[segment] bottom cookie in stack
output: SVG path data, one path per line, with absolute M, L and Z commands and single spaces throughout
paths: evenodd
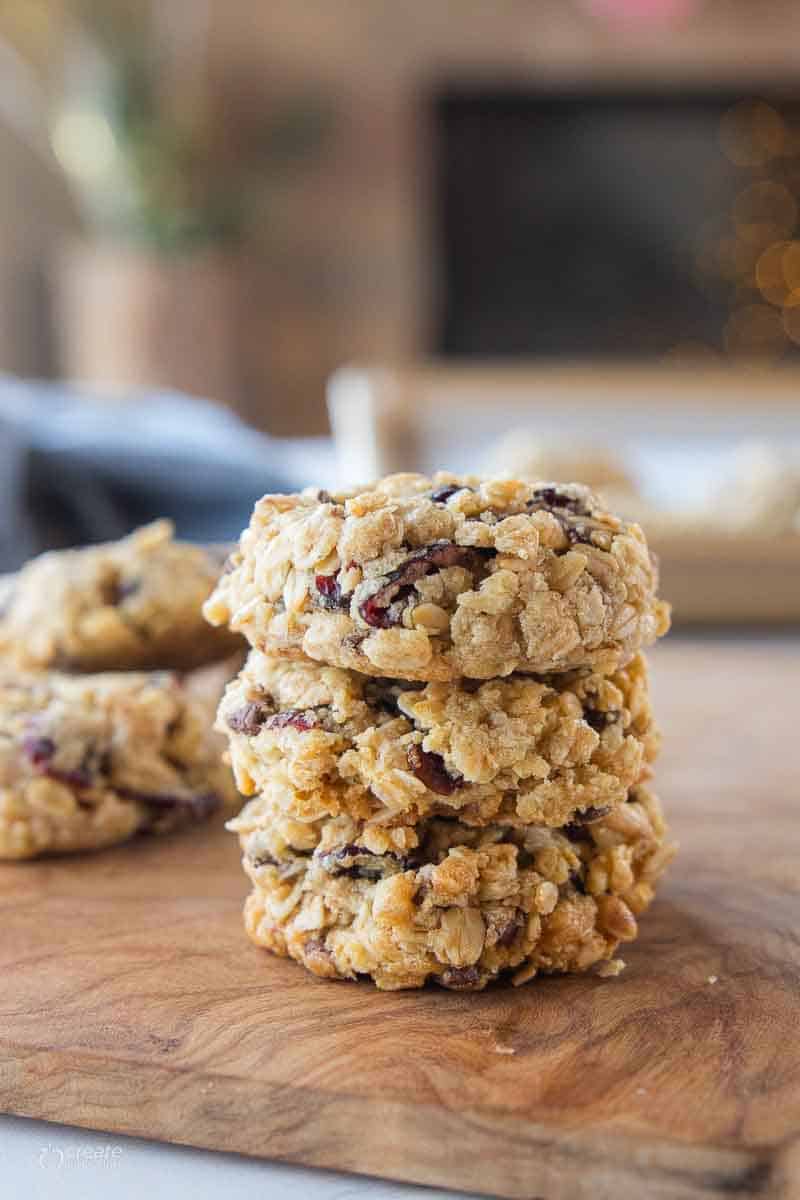
M 220 760 L 221 742 L 210 730 L 211 715 L 230 664 L 181 677 L 169 672 L 112 672 L 95 675 L 71 676 L 50 672 L 24 674 L 8 667 L 0 675 L 0 860 L 102 848 L 125 840 L 138 832 L 165 832 L 207 817 L 216 810 L 231 807 L 236 798 L 233 782 Z
M 277 784 L 249 802 L 228 827 L 240 835 L 245 869 L 254 886 L 245 906 L 245 925 L 252 940 L 276 953 L 296 959 L 318 976 L 343 980 L 369 975 L 380 989 L 421 987 L 430 979 L 450 989 L 478 990 L 500 975 L 509 975 L 514 984 L 524 984 L 538 973 L 581 972 L 604 962 L 610 974 L 618 968 L 611 961 L 620 943 L 637 937 L 637 919 L 652 901 L 655 883 L 674 854 L 657 797 L 642 783 L 629 790 L 627 800 L 599 819 L 561 826 L 491 824 L 477 829 L 451 817 L 432 817 L 414 825 L 383 825 L 343 816 L 300 822 L 286 815 Z

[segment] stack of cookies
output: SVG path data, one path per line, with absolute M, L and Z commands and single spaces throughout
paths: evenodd
M 0 859 L 96 849 L 120 842 L 139 832 L 164 832 L 205 817 L 236 800 L 229 774 L 220 764 L 221 747 L 210 727 L 221 690 L 241 661 L 230 667 L 231 653 L 238 653 L 240 640 L 226 631 L 210 629 L 202 617 L 201 607 L 218 577 L 220 561 L 212 552 L 174 540 L 171 523 L 161 520 L 118 542 L 43 555 L 0 583 Z
M 450 989 L 479 989 L 503 973 L 521 984 L 541 972 L 621 969 L 616 947 L 632 938 L 672 852 L 658 802 L 648 783 L 658 746 L 642 649 L 668 630 L 668 608 L 657 597 L 657 571 L 640 528 L 607 513 L 585 487 L 438 475 L 432 479 L 406 474 L 389 477 L 368 490 L 334 495 L 321 491 L 263 497 L 204 612 L 210 622 L 244 634 L 252 647 L 247 664 L 227 690 L 218 713 L 239 790 L 251 798 L 229 827 L 238 832 L 252 889 L 244 912 L 252 940 L 328 979 L 370 976 L 381 989 L 416 987 L 431 979 Z

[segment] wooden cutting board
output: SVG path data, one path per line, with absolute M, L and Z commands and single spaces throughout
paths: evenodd
M 248 944 L 238 916 L 245 891 L 234 837 L 210 829 L 79 858 L 0 867 L 0 1110 L 87 1127 L 505 1196 L 562 1200 L 681 1200 L 729 1196 L 787 1200 L 800 1195 L 800 833 L 798 827 L 800 644 L 787 640 L 749 643 L 672 641 L 653 655 L 656 692 L 667 739 L 659 786 L 683 849 L 618 978 L 547 978 L 522 989 L 499 988 L 474 996 L 436 991 L 380 994 L 366 984 L 324 983 Z

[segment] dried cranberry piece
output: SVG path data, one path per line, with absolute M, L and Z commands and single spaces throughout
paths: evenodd
M 573 526 L 565 525 L 564 531 L 568 541 L 572 546 L 579 544 L 593 545 L 592 535 L 594 531 L 591 527 L 580 525 Z
M 320 862 L 326 870 L 329 864 L 350 858 L 370 853 L 365 848 L 353 843 L 348 843 L 319 856 Z
M 104 590 L 104 598 L 106 603 L 110 606 L 116 607 L 122 603 L 128 598 L 134 595 L 141 589 L 142 583 L 141 579 L 130 579 L 124 580 L 118 578 L 107 586 Z
M 250 859 L 250 865 L 257 869 L 267 866 L 275 867 L 278 871 L 279 878 L 284 879 L 297 874 L 297 859 L 305 859 L 309 858 L 309 853 L 295 850 L 291 850 L 285 858 L 278 858 L 267 852 Z
M 610 710 L 604 711 L 589 707 L 585 707 L 583 718 L 590 727 L 596 731 L 601 732 L 610 725 L 619 721 L 621 715 L 620 710 Z
M 399 869 L 406 869 L 407 860 L 392 851 L 386 851 L 383 855 L 372 854 L 366 848 L 351 843 L 317 856 L 322 869 L 333 875 L 342 875 L 374 882 Z
M 499 930 L 497 936 L 496 945 L 506 948 L 512 944 L 518 932 L 522 926 L 521 914 L 517 911 Z
M 340 588 L 338 574 L 330 575 L 319 574 L 315 575 L 315 586 L 322 596 L 326 598 L 335 597 L 340 594 Z
M 75 788 L 84 789 L 92 785 L 92 774 L 87 764 L 83 763 L 73 769 L 65 769 L 54 767 L 51 762 L 57 750 L 56 743 L 49 737 L 32 734 L 22 739 L 23 750 L 31 763 L 41 775 Z
M 435 490 L 430 493 L 430 499 L 436 503 L 445 503 L 453 495 L 460 491 L 467 491 L 474 492 L 475 489 L 467 485 L 457 484 L 447 484 Z
M 226 717 L 227 725 L 233 732 L 240 733 L 250 736 L 255 736 L 260 730 L 270 715 L 271 709 L 267 704 L 257 701 L 253 701 L 234 711 Z
M 390 716 L 395 717 L 402 715 L 398 703 L 398 690 L 392 690 L 392 684 L 386 680 L 379 678 L 377 679 L 368 679 L 363 686 L 363 697 L 365 701 L 371 708 L 376 709 Z M 414 686 L 409 684 L 403 684 L 404 689 L 409 690 Z
M 250 860 L 251 866 L 257 869 L 266 866 L 279 866 L 278 860 L 269 853 L 266 853 Z
M 404 599 L 418 580 L 435 571 L 451 566 L 464 565 L 476 566 L 482 556 L 494 552 L 461 546 L 443 540 L 422 548 L 411 555 L 396 569 L 387 575 L 384 585 L 359 605 L 360 615 L 367 624 L 376 628 L 387 628 L 399 623 L 400 615 L 394 609 L 393 602 Z
M 532 508 L 540 507 L 562 509 L 579 516 L 591 516 L 590 512 L 583 501 L 579 498 L 570 496 L 552 486 L 548 486 L 535 489 L 532 500 L 527 505 Z
M 582 825 L 591 824 L 607 816 L 613 806 L 607 805 L 601 806 L 590 806 L 575 815 L 575 822 Z
M 30 762 L 37 767 L 47 763 L 56 754 L 56 744 L 49 736 L 27 735 L 22 739 L 22 747 Z
M 468 990 L 477 986 L 480 981 L 480 972 L 476 966 L 467 967 L 451 967 L 435 977 L 441 986 L 453 990 Z
M 321 959 L 327 962 L 332 961 L 332 952 L 325 944 L 324 939 L 317 937 L 309 937 L 303 945 L 303 950 L 307 958 L 316 959 Z
M 93 775 L 87 766 L 80 766 L 70 770 L 63 770 L 51 767 L 45 769 L 43 773 L 48 777 L 72 787 L 82 789 L 89 788 L 93 782 Z
M 349 596 L 343 596 L 339 579 L 339 571 L 334 575 L 315 575 L 315 587 L 317 591 L 320 605 L 324 608 L 332 610 L 343 609 L 348 609 L 350 602 Z
M 527 503 L 530 510 L 546 510 L 557 520 L 570 547 L 580 544 L 593 545 L 594 528 L 590 525 L 572 523 L 570 517 L 584 517 L 591 518 L 592 514 L 582 500 L 568 495 L 553 487 L 536 488 L 533 499 Z
M 571 840 L 588 840 L 589 836 L 587 826 L 604 818 L 611 810 L 611 806 L 590 806 L 583 810 L 575 813 L 572 821 L 563 827 L 563 834 Z
M 142 586 L 142 581 L 139 579 L 130 579 L 119 583 L 117 590 L 117 604 L 139 592 Z
M 399 617 L 392 613 L 388 607 L 382 607 L 376 603 L 374 597 L 370 597 L 360 605 L 359 612 L 367 624 L 374 628 L 388 628 L 399 623 Z
M 185 809 L 193 819 L 200 820 L 205 819 L 220 807 L 220 797 L 212 791 L 187 795 L 172 793 L 148 793 L 126 788 L 118 788 L 119 794 L 125 798 L 142 804 L 155 810 Z
M 432 791 L 441 795 L 450 795 L 464 784 L 463 777 L 459 774 L 452 775 L 447 771 L 444 760 L 439 754 L 424 751 L 417 743 L 411 743 L 407 748 L 406 756 L 410 770 Z
M 281 729 L 289 727 L 302 731 L 310 730 L 318 725 L 318 719 L 311 711 L 298 709 L 287 709 L 271 716 L 266 721 L 264 726 L 268 729 Z

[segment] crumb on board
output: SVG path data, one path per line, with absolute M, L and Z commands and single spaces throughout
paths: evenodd
M 513 1047 L 496 1044 L 493 1048 L 494 1053 L 504 1055 L 512 1055 L 516 1054 L 516 1051 Z
M 616 958 L 607 961 L 601 962 L 597 969 L 597 975 L 603 978 L 608 978 L 618 976 L 625 968 L 626 965 L 623 959 Z
M 718 976 L 714 975 L 710 975 L 707 980 L 708 983 L 712 985 L 718 983 Z

